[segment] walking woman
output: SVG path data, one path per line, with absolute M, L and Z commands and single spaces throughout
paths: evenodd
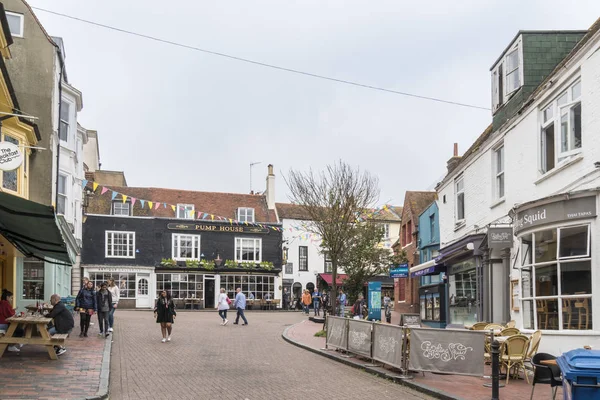
M 309 315 L 309 307 L 311 303 L 312 299 L 309 291 L 308 290 L 304 290 L 304 292 L 302 296 L 302 301 L 304 309 L 304 313 L 307 315 Z
M 111 294 L 112 300 L 112 306 L 109 313 L 108 317 L 108 321 L 109 325 L 108 332 L 113 332 L 114 317 L 114 313 L 118 305 L 120 295 L 120 291 L 118 287 L 115 283 L 114 277 L 113 279 L 112 277 L 108 279 L 108 290 Z
M 176 317 L 175 305 L 170 295 L 167 291 L 163 290 L 160 295 L 156 302 L 156 305 L 154 309 L 154 317 L 156 318 L 156 322 L 160 323 L 161 327 L 162 337 L 162 343 L 164 343 L 171 340 L 172 325 Z
M 227 312 L 230 307 L 229 305 L 231 302 L 226 293 L 224 288 L 220 288 L 220 293 L 218 299 L 218 304 L 217 308 L 219 313 L 219 315 L 222 319 L 222 321 L 221 325 L 225 326 L 228 322 L 227 317 Z
M 109 315 L 111 311 L 112 307 L 112 297 L 111 293 L 108 289 L 108 282 L 101 282 L 101 289 L 97 293 L 97 309 L 99 324 L 99 330 L 100 328 L 99 336 L 104 336 L 105 338 L 110 335 L 109 330 Z
M 97 310 L 97 302 L 96 293 L 94 289 L 94 285 L 92 281 L 88 281 L 85 287 L 80 290 L 76 298 L 75 305 L 75 310 L 79 310 L 80 314 L 80 337 L 87 337 L 88 330 L 90 325 L 91 317 Z

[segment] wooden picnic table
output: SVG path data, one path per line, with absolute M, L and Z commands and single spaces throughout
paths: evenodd
M 47 328 L 48 323 L 53 319 L 36 316 L 14 317 L 5 319 L 10 324 L 5 336 L 0 337 L 0 358 L 2 357 L 8 345 L 19 344 L 42 345 L 46 347 L 50 358 L 54 360 L 58 359 L 55 351 L 54 346 L 63 344 L 66 335 L 58 335 L 54 338 L 49 335 Z M 24 337 L 14 337 L 14 333 L 20 324 L 25 325 L 25 333 Z M 32 337 L 33 329 L 36 325 L 41 337 Z

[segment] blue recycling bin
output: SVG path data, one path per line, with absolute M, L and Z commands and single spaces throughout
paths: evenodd
M 557 363 L 561 370 L 563 378 L 563 391 L 565 400 L 588 400 L 600 399 L 600 350 L 575 349 L 565 353 L 561 356 L 557 358 Z

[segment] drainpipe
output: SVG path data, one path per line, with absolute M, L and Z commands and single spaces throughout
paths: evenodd
M 58 187 L 59 183 L 60 159 L 60 119 L 62 107 L 62 82 L 64 67 L 64 63 L 62 54 L 60 48 L 56 46 L 59 56 L 60 68 L 60 72 L 58 86 L 59 103 L 57 131 L 58 140 L 57 141 L 57 153 L 56 158 L 57 162 L 56 181 L 55 206 L 55 215 L 58 205 L 58 200 L 59 196 Z

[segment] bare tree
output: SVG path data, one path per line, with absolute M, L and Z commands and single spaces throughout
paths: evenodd
M 342 161 L 338 161 L 316 175 L 312 170 L 305 172 L 290 170 L 288 178 L 286 182 L 291 192 L 290 199 L 293 203 L 302 207 L 311 221 L 303 224 L 308 232 L 318 235 L 322 238 L 322 250 L 328 254 L 332 264 L 332 289 L 331 304 L 334 305 L 337 293 L 337 269 L 343 254 L 351 244 L 352 239 L 356 234 L 356 224 L 358 216 L 378 202 L 379 196 L 378 179 L 367 172 L 350 166 Z

